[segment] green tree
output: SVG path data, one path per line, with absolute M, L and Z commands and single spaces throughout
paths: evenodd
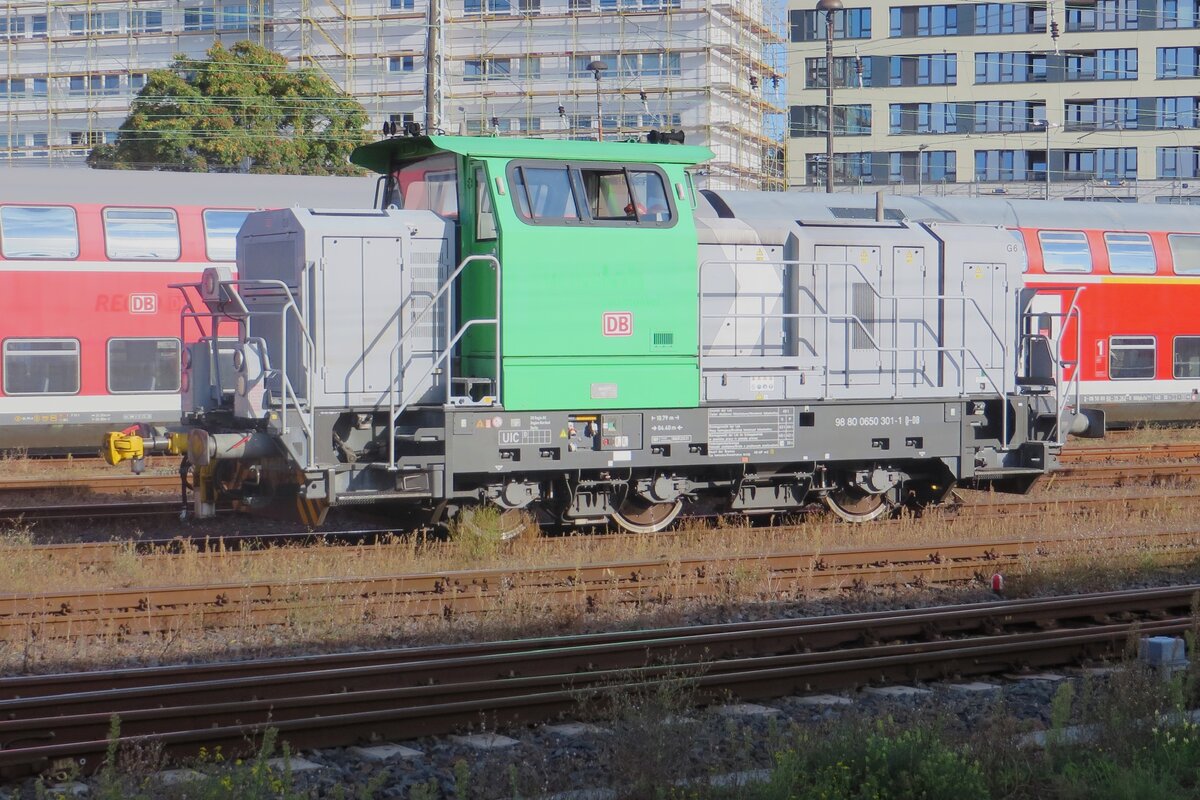
M 369 119 L 360 104 L 313 69 L 289 70 L 284 57 L 246 40 L 226 49 L 218 42 L 207 51 L 207 60 L 176 56 L 171 66 L 149 74 L 113 144 L 98 145 L 89 153 L 88 164 L 97 168 L 156 169 L 197 172 L 240 169 L 248 161 L 251 172 L 289 174 L 352 174 L 358 170 L 347 161 L 350 150 L 367 139 L 364 128 Z

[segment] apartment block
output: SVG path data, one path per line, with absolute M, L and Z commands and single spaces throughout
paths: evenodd
M 79 164 L 94 143 L 112 140 L 149 71 L 168 65 L 176 53 L 200 58 L 213 43 L 250 39 L 284 55 L 292 65 L 317 68 L 364 105 L 377 131 L 385 121 L 426 123 L 428 37 L 435 36 L 436 116 L 444 132 L 492 135 L 624 139 L 643 135 L 651 129 L 683 129 L 689 143 L 706 144 L 717 153 L 702 179 L 707 186 L 782 187 L 783 65 L 785 33 L 781 6 L 773 15 L 764 0 L 440 0 L 432 16 L 428 0 L 12 0 L 0 10 L 0 56 L 6 71 L 0 83 L 0 163 Z M 607 65 L 598 82 L 587 65 L 597 59 Z
M 1200 202 L 1200 0 L 1036 0 L 1013 3 L 934 3 L 903 0 L 846 0 L 843 10 L 833 12 L 833 164 L 826 165 L 827 108 L 826 15 L 814 2 L 789 2 L 788 181 L 793 188 L 823 189 L 828 165 L 838 186 L 848 189 L 1025 196 L 1127 201 Z

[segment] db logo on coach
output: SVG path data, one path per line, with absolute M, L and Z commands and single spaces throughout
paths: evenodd
M 133 314 L 153 314 L 157 312 L 157 295 L 152 293 L 146 294 L 131 294 L 129 297 L 129 311 Z
M 623 337 L 632 335 L 632 328 L 633 318 L 631 312 L 604 312 L 602 320 L 603 335 L 606 337 Z

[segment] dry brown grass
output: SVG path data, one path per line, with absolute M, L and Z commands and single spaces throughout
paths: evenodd
M 1169 426 L 1154 424 L 1143 424 L 1127 430 L 1111 431 L 1107 433 L 1103 440 L 1090 440 L 1072 439 L 1067 446 L 1135 446 L 1157 444 L 1171 444 L 1200 443 L 1200 426 Z
M 936 513 L 863 526 L 844 525 L 822 516 L 785 527 L 753 527 L 737 522 L 689 523 L 671 534 L 606 536 L 528 537 L 487 548 L 472 540 L 433 543 L 401 538 L 371 546 L 284 547 L 251 553 L 231 552 L 144 555 L 126 545 L 110 561 L 85 567 L 33 547 L 28 526 L 0 536 L 0 587 L 15 593 L 270 581 L 287 586 L 303 602 L 278 625 L 257 628 L 248 620 L 220 631 L 206 631 L 193 619 L 159 635 L 48 641 L 30 635 L 25 641 L 0 643 L 0 670 L 45 670 L 67 666 L 257 655 L 358 646 L 387 646 L 399 642 L 474 639 L 569 632 L 597 628 L 658 625 L 779 613 L 782 598 L 792 607 L 820 593 L 770 585 L 764 568 L 749 562 L 734 566 L 721 562 L 739 555 L 855 547 L 917 545 L 1057 536 L 1078 537 L 1078 547 L 1065 547 L 1057 564 L 1033 560 L 1005 571 L 1012 592 L 1079 591 L 1117 586 L 1146 570 L 1185 556 L 1152 554 L 1137 546 L 1098 548 L 1088 539 L 1098 533 L 1142 533 L 1196 529 L 1194 501 L 1167 496 L 1134 514 L 1116 505 L 1091 513 L 1029 519 L 977 518 Z M 480 568 L 526 569 L 562 565 L 582 566 L 617 561 L 670 560 L 705 557 L 723 572 L 719 589 L 704 602 L 668 596 L 563 605 L 533 591 L 505 591 L 497 608 L 479 615 L 419 618 L 406 614 L 403 602 L 324 603 L 319 590 L 302 585 L 312 578 L 414 574 Z M 881 602 L 878 590 L 849 595 L 868 604 Z M 885 597 L 904 589 L 888 588 Z

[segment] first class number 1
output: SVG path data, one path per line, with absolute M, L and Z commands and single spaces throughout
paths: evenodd
M 835 417 L 834 422 L 834 427 L 869 427 L 903 425 L 920 425 L 920 417 L 916 415 L 911 416 L 865 416 Z

